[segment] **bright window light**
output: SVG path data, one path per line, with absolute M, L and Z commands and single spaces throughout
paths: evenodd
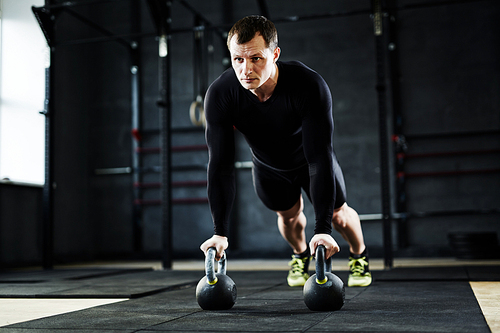
M 44 0 L 0 0 L 1 11 L 0 24 L 0 179 L 8 179 L 15 182 L 40 184 L 44 183 L 44 128 L 45 118 L 38 113 L 43 109 L 45 94 L 45 66 L 47 45 L 40 28 L 31 10 L 31 6 L 44 6 Z

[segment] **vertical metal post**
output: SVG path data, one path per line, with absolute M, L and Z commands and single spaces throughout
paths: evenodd
M 162 265 L 164 269 L 170 269 L 172 266 L 172 253 L 173 249 L 172 242 L 172 201 L 171 178 L 171 80 L 171 58 L 170 54 L 171 22 L 171 1 L 167 1 L 166 6 L 166 11 L 161 34 L 159 40 L 159 75 L 160 97 L 158 103 L 160 110 L 160 123 L 161 173 L 161 199 L 162 233 Z
M 387 26 L 388 34 L 388 63 L 389 67 L 390 81 L 393 127 L 392 143 L 396 157 L 394 167 L 396 178 L 395 194 L 396 202 L 395 208 L 397 213 L 403 213 L 407 212 L 406 203 L 405 183 L 404 170 L 404 154 L 407 149 L 407 145 L 405 137 L 403 133 L 403 115 L 401 109 L 400 67 L 399 56 L 398 33 L 397 0 L 387 0 L 388 6 L 388 21 Z M 405 214 L 402 214 L 397 220 L 397 243 L 399 248 L 405 248 L 408 244 L 408 240 L 407 219 Z
M 392 240 L 392 219 L 390 193 L 390 185 L 389 144 L 387 103 L 386 99 L 385 44 L 383 30 L 383 16 L 381 0 L 372 0 L 373 19 L 376 49 L 377 77 L 377 82 L 376 87 L 378 98 L 379 126 L 380 157 L 382 204 L 383 228 L 384 256 L 384 265 L 385 269 L 390 269 L 393 265 Z
M 44 110 L 41 112 L 46 116 L 45 123 L 45 180 L 43 189 L 42 228 L 43 236 L 42 240 L 43 248 L 42 253 L 43 269 L 52 269 L 54 264 L 54 218 L 53 214 L 54 208 L 54 190 L 55 186 L 54 171 L 54 128 L 55 118 L 54 95 L 54 56 L 55 48 L 51 43 L 50 39 L 47 39 L 48 46 L 47 65 L 45 71 L 45 93 Z M 52 1 L 46 0 L 44 6 L 50 6 Z M 55 17 L 51 15 L 51 20 L 54 21 Z M 52 39 L 54 36 L 50 36 Z
M 200 28 L 201 22 L 199 17 L 195 15 L 194 26 L 198 28 L 193 32 L 193 83 L 193 100 L 196 100 L 202 90 L 201 88 L 201 84 L 203 56 L 203 42 L 204 28 L 202 25 Z
M 222 16 L 224 24 L 230 25 L 234 24 L 234 4 L 232 0 L 222 0 Z M 225 46 L 224 49 L 224 53 L 222 61 L 223 65 L 225 70 L 231 67 L 231 58 L 229 50 Z M 227 34 L 220 35 L 222 40 L 222 44 L 225 45 L 226 42 Z
M 44 269 L 52 269 L 54 262 L 54 218 L 53 214 L 54 206 L 54 191 L 55 187 L 54 172 L 54 125 L 55 121 L 54 92 L 54 55 L 55 51 L 54 44 L 54 26 L 56 18 L 56 13 L 51 11 L 46 8 L 39 8 L 32 6 L 32 10 L 46 39 L 47 43 L 46 65 L 45 72 L 45 93 L 44 110 L 39 113 L 45 115 L 45 142 L 44 183 L 42 199 L 42 265 Z M 45 0 L 45 7 L 51 6 L 51 0 Z
M 140 67 L 139 69 L 140 60 L 139 43 L 135 40 L 131 45 L 131 58 L 132 62 L 131 69 L 131 101 L 132 123 L 132 131 L 136 134 L 132 138 L 132 172 L 133 184 L 139 184 L 142 179 L 140 171 L 141 165 L 141 156 L 136 151 L 140 146 L 141 114 L 140 83 Z M 133 192 L 134 196 L 133 215 L 133 233 L 134 251 L 137 253 L 142 251 L 142 218 L 141 207 L 134 203 L 141 198 L 141 193 L 139 188 L 134 185 Z M 140 27 L 140 5 L 138 0 L 133 0 L 132 5 L 132 31 L 137 31 Z
M 54 49 L 51 47 L 48 55 L 50 63 L 45 70 L 45 96 L 44 109 L 41 113 L 45 115 L 45 164 L 44 169 L 45 177 L 45 181 L 43 189 L 42 227 L 43 237 L 42 243 L 43 248 L 42 253 L 43 269 L 53 269 L 54 236 L 53 205 L 55 180 L 54 179 L 54 144 L 53 140 L 54 124 L 54 115 L 53 82 L 54 72 L 53 57 Z

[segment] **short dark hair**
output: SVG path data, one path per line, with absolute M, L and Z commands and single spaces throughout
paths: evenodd
M 252 15 L 243 18 L 236 22 L 229 32 L 227 39 L 227 45 L 230 49 L 230 42 L 233 36 L 236 35 L 238 44 L 243 44 L 248 42 L 253 39 L 258 32 L 263 37 L 267 47 L 274 51 L 278 45 L 278 35 L 274 24 L 264 16 Z

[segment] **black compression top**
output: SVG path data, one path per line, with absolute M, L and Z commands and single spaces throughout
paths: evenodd
M 251 149 L 253 155 L 260 163 L 279 170 L 292 170 L 308 164 L 310 177 L 310 191 L 316 219 L 315 233 L 332 233 L 331 221 L 335 202 L 335 180 L 332 161 L 334 157 L 332 144 L 333 130 L 332 100 L 330 90 L 321 76 L 300 62 L 278 62 L 279 75 L 277 84 L 271 97 L 264 102 L 260 102 L 255 95 L 240 84 L 232 68 L 225 71 L 208 89 L 205 100 L 205 112 L 207 123 L 206 138 L 209 149 L 208 180 L 208 196 L 214 224 L 215 235 L 228 236 L 228 222 L 235 192 L 234 158 L 235 154 L 234 127 L 243 134 Z

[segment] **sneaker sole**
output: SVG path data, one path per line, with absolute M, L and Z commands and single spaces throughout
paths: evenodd
M 371 285 L 372 281 L 372 278 L 368 279 L 364 279 L 359 281 L 352 281 L 350 278 L 348 281 L 348 287 L 365 287 Z

